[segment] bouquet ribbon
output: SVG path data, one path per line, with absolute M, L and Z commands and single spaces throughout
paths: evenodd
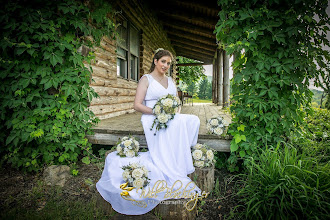
M 128 191 L 130 191 L 134 189 L 134 187 L 127 187 L 128 183 L 128 182 L 121 184 L 120 187 L 123 191 L 119 194 L 123 197 L 127 197 L 130 196 Z

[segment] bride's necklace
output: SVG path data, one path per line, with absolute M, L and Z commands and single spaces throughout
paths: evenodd
M 156 77 L 157 81 L 160 82 L 167 76 L 162 77 L 162 78 L 160 81 L 158 77 Z

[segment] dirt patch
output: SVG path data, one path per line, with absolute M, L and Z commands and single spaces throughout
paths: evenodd
M 68 179 L 63 188 L 48 186 L 44 183 L 42 173 L 30 174 L 15 170 L 9 167 L 3 167 L 0 171 L 0 202 L 1 212 L 5 212 L 11 209 L 19 207 L 25 209 L 36 211 L 42 211 L 48 201 L 56 195 L 60 197 L 61 200 L 70 201 L 75 201 L 79 200 L 88 203 L 94 199 L 97 192 L 95 185 L 102 173 L 102 168 L 94 164 L 80 164 L 78 169 L 79 173 L 78 176 L 72 176 Z M 239 204 L 239 200 L 236 195 L 237 190 L 240 188 L 239 184 L 238 177 L 229 173 L 225 170 L 215 170 L 215 179 L 218 179 L 216 187 L 207 198 L 202 200 L 197 207 L 198 211 L 198 215 L 196 219 L 200 220 L 205 219 L 228 219 L 232 214 L 235 207 Z

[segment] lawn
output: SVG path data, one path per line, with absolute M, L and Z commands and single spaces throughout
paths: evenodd
M 212 103 L 212 100 L 211 99 L 207 100 L 209 99 L 203 99 L 193 98 L 193 103 Z

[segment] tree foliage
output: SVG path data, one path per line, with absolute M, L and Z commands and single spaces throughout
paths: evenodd
M 209 82 L 207 78 L 203 79 L 202 79 L 199 84 L 198 95 L 199 98 L 202 99 L 211 99 L 210 92 L 210 87 L 212 87 L 211 83 Z M 211 91 L 212 93 L 212 88 Z
M 92 69 L 87 68 L 84 63 L 89 64 L 93 57 L 92 53 L 84 56 L 77 50 L 84 45 L 90 47 L 98 45 L 102 36 L 106 35 L 111 36 L 114 30 L 114 23 L 107 17 L 111 9 L 109 4 L 103 1 L 91 1 L 88 6 L 79 1 L 70 0 L 54 1 L 8 1 L 2 5 L 0 13 L 1 31 L 1 83 L 0 88 L 2 95 L 0 99 L 1 113 L 0 137 L 2 162 L 7 162 L 18 168 L 22 168 L 30 171 L 40 169 L 44 164 L 57 163 L 69 163 L 77 161 L 82 152 L 87 155 L 90 145 L 85 135 L 91 133 L 91 128 L 98 120 L 88 108 L 90 101 L 98 95 L 89 87 Z M 93 42 L 83 38 L 87 36 L 93 37 Z M 89 157 L 84 157 L 85 162 Z
M 202 65 L 200 66 L 180 66 L 178 67 L 178 71 L 179 77 L 181 81 L 188 85 L 193 82 L 196 83 L 199 79 L 207 77 L 206 76 L 204 73 L 205 70 L 203 66 Z M 178 64 L 185 63 L 195 63 L 199 62 L 188 58 L 177 56 L 178 60 L 177 62 Z
M 296 129 L 309 109 L 312 94 L 309 88 L 309 80 L 326 74 L 329 70 L 329 52 L 322 49 L 322 46 L 330 46 L 325 34 L 329 29 L 329 18 L 326 13 L 327 1 L 301 0 L 292 1 L 286 0 L 270 0 L 266 1 L 250 0 L 246 1 L 228 0 L 219 2 L 221 10 L 219 14 L 220 18 L 215 31 L 221 46 L 230 54 L 235 53 L 239 54 L 233 65 L 235 75 L 233 81 L 232 89 L 233 93 L 231 111 L 235 115 L 230 131 L 234 138 L 231 144 L 232 155 L 229 159 L 230 164 L 235 164 L 238 158 L 250 155 L 260 147 L 268 145 L 274 145 L 286 139 L 287 134 Z

